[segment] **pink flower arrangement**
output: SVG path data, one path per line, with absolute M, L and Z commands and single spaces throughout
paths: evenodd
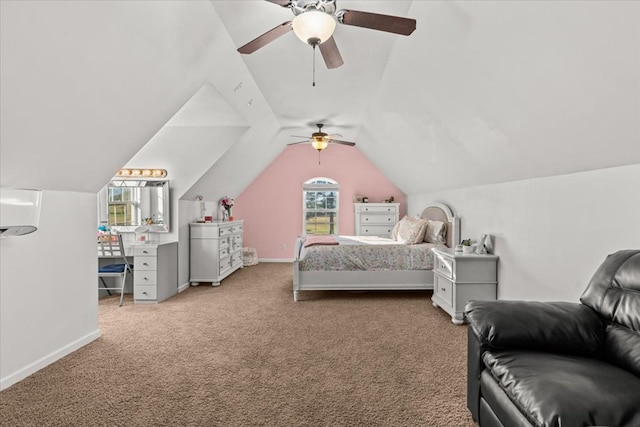
M 225 197 L 221 199 L 220 203 L 223 208 L 228 211 L 230 211 L 231 208 L 234 204 L 234 199 L 230 198 L 227 196 L 225 196 Z

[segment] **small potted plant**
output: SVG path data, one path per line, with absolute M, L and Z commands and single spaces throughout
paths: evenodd
M 461 245 L 462 243 L 462 249 L 463 253 L 468 254 L 473 253 L 475 248 L 475 245 L 473 245 L 471 239 L 464 239 L 466 240 L 462 240 Z

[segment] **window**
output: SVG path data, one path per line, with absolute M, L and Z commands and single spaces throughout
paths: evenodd
M 303 216 L 304 220 L 303 229 L 303 234 L 310 235 L 329 235 L 338 234 L 338 204 L 339 186 L 337 182 L 328 178 L 314 178 L 303 183 Z

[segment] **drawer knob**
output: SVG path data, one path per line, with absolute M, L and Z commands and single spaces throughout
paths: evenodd
M 441 292 L 442 290 L 443 292 L 447 289 L 445 288 L 441 288 Z
M 144 262 L 146 263 L 143 263 L 143 265 L 148 266 L 148 263 Z
M 143 253 L 145 254 L 149 253 L 145 250 L 143 250 Z
M 148 280 L 148 278 L 146 277 L 144 277 L 144 280 Z
M 145 291 L 141 292 L 144 294 L 142 295 L 147 295 L 149 294 Z

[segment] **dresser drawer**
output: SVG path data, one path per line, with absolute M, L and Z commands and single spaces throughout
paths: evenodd
M 453 300 L 452 297 L 452 282 L 448 280 L 437 275 L 434 275 L 434 292 L 442 298 L 447 304 L 451 305 Z
M 219 248 L 223 248 L 229 246 L 231 238 L 228 236 L 226 237 L 220 238 L 218 241 Z
M 157 288 L 158 287 L 154 286 L 139 285 L 134 287 L 134 300 L 157 300 Z
M 227 245 L 223 245 L 225 246 L 221 246 L 219 250 L 219 257 L 222 258 L 229 256 L 230 252 L 230 247 Z
M 153 246 L 134 246 L 133 249 L 133 256 L 156 256 L 157 254 L 157 247 Z
M 241 251 L 240 251 L 233 254 L 232 253 L 231 260 L 231 266 L 234 267 L 238 266 L 243 264 L 242 253 Z
M 137 270 L 134 265 L 134 287 L 138 285 L 157 285 L 157 271 L 151 271 Z
M 231 235 L 234 231 L 234 229 L 232 225 L 224 225 L 219 227 L 219 236 L 222 237 Z
M 375 236 L 390 237 L 393 227 L 392 225 L 388 226 L 376 225 L 371 225 L 369 226 L 360 226 L 359 230 L 359 235 L 370 236 Z
M 242 236 L 240 235 L 235 235 L 231 237 L 231 242 L 230 247 L 231 245 L 231 251 L 235 251 L 241 249 L 242 247 Z
M 150 270 L 154 271 L 157 270 L 157 257 L 153 256 L 136 256 L 134 259 L 134 271 L 146 271 Z
M 219 275 L 223 275 L 232 268 L 232 258 L 233 257 L 229 256 L 225 258 L 220 260 L 219 271 Z
M 395 225 L 396 221 L 396 214 L 361 214 L 360 223 L 361 225 L 374 224 L 378 225 L 381 224 L 386 224 Z
M 230 231 L 232 232 L 230 233 L 241 234 L 243 231 L 243 224 L 236 224 L 232 225 Z
M 396 213 L 396 206 L 360 206 L 360 212 L 365 213 L 389 213 L 395 215 Z

